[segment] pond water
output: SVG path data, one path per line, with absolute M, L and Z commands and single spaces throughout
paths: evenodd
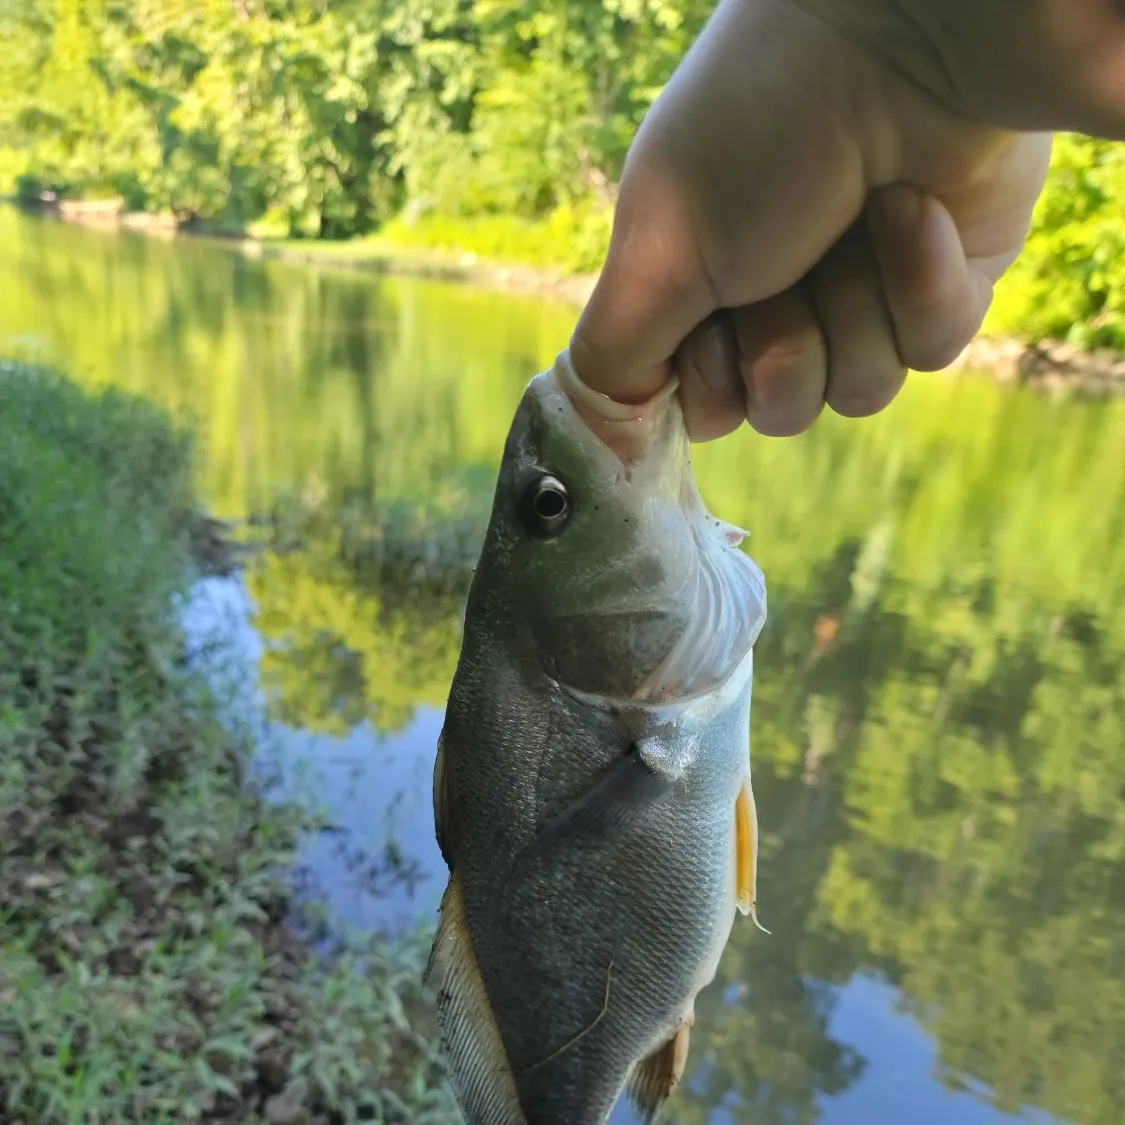
M 1119 1125 L 1125 1106 L 1125 404 L 1051 398 L 977 377 L 915 376 L 890 411 L 859 423 L 828 417 L 799 439 L 776 441 L 745 432 L 695 451 L 701 489 L 717 514 L 751 530 L 750 548 L 769 580 L 770 619 L 757 646 L 752 755 L 762 836 L 758 906 L 770 937 L 739 920 L 714 985 L 700 997 L 688 1080 L 670 1107 L 669 1121 L 793 1125 L 1055 1122 Z M 77 229 L 0 210 L 0 349 L 55 359 L 86 384 L 126 387 L 194 416 L 202 429 L 201 488 L 218 515 L 263 520 L 275 547 L 256 556 L 239 579 L 204 582 L 192 609 L 194 627 L 230 620 L 250 661 L 292 787 L 325 803 L 335 829 L 310 842 L 303 859 L 345 925 L 399 931 L 431 916 L 444 880 L 429 808 L 432 755 L 459 646 L 460 604 L 488 504 L 502 439 L 524 383 L 565 344 L 575 313 L 567 307 L 453 286 L 249 260 L 224 246 Z

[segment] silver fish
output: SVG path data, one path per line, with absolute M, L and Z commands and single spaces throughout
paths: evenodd
M 467 603 L 463 641 L 433 770 L 436 835 L 450 873 L 426 978 L 437 982 L 438 1019 L 452 1085 L 468 1125 L 603 1125 L 624 1089 L 645 1122 L 651 1122 L 683 1074 L 697 993 L 713 979 L 738 911 L 755 916 L 757 822 L 750 777 L 749 730 L 753 646 L 765 621 L 765 577 L 738 545 L 745 534 L 709 514 L 697 490 L 675 381 L 643 407 L 622 406 L 592 391 L 578 379 L 565 352 L 529 385 L 516 411 L 504 450 L 490 521 Z

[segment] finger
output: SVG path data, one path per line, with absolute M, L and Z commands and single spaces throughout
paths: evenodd
M 741 355 L 741 370 L 746 389 L 746 416 L 754 429 L 765 436 L 791 436 L 806 430 L 822 411 L 825 395 L 827 350 L 808 292 L 803 286 L 795 286 L 775 296 L 733 312 L 732 317 Z
M 577 374 L 597 390 L 623 401 L 641 401 L 656 391 L 670 372 L 669 360 L 691 331 L 716 309 L 749 305 L 782 292 L 801 279 L 860 212 L 866 192 L 865 163 L 851 115 L 854 108 L 845 60 L 823 71 L 814 91 L 807 88 L 798 58 L 819 59 L 829 48 L 847 55 L 834 33 L 796 6 L 723 0 L 645 118 L 626 161 L 607 259 L 570 343 Z M 755 65 L 747 65 L 747 44 L 791 42 L 798 56 L 759 51 Z
M 988 277 L 968 265 L 958 229 L 946 208 L 939 200 L 907 184 L 894 184 L 873 192 L 867 205 L 866 222 L 895 332 L 899 356 L 908 367 L 921 371 L 938 370 L 949 365 L 979 330 L 992 298 L 992 284 Z
M 812 272 L 810 282 L 815 309 L 827 343 L 828 360 L 826 402 L 838 414 L 849 417 L 863 417 L 883 410 L 900 390 L 906 373 L 897 350 L 895 329 L 884 299 L 878 265 L 863 227 L 856 224 L 841 238 Z
M 680 380 L 680 396 L 688 433 L 693 441 L 703 442 L 724 436 L 739 427 L 746 418 L 746 393 L 740 370 L 740 355 L 730 310 L 720 310 L 708 318 L 686 338 L 675 357 L 675 372 Z
M 658 390 L 670 375 L 671 358 L 679 345 L 718 305 L 694 240 L 693 226 L 685 213 L 685 188 L 671 176 L 654 172 L 625 178 L 607 258 L 570 341 L 571 358 L 578 376 L 592 387 L 622 402 L 643 402 Z

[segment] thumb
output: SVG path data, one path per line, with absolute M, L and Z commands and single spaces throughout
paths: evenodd
M 682 189 L 650 177 L 634 180 L 626 172 L 607 259 L 570 342 L 570 354 L 576 373 L 588 386 L 621 402 L 645 402 L 670 378 L 673 355 L 685 337 L 717 307 L 717 298 L 688 226 L 678 213 Z
M 619 401 L 644 401 L 667 381 L 680 344 L 717 309 L 742 307 L 767 299 L 795 285 L 858 216 L 866 193 L 865 164 L 859 146 L 857 123 L 838 109 L 856 103 L 848 66 L 859 61 L 824 27 L 795 6 L 723 1 L 643 122 L 627 160 L 607 261 L 571 340 L 571 357 L 577 374 L 590 386 Z M 811 92 L 800 79 L 811 72 L 819 77 Z

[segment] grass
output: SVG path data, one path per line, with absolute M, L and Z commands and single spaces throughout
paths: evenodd
M 0 901 L 0 1119 L 15 1125 L 65 1125 L 176 1121 L 328 1123 L 361 1120 L 431 1123 L 455 1120 L 428 1024 L 429 1005 L 418 984 L 427 945 L 423 933 L 400 946 L 360 945 L 318 960 L 285 923 L 296 908 L 289 871 L 295 842 L 307 822 L 295 809 L 267 802 L 247 769 L 254 742 L 225 712 L 213 667 L 187 650 L 177 611 L 195 575 L 190 439 L 154 407 L 116 392 L 91 397 L 55 374 L 0 363 Z
M 609 207 L 593 203 L 559 208 L 539 220 L 509 215 L 492 215 L 461 217 L 434 214 L 396 217 L 374 235 L 336 240 L 287 238 L 277 224 L 267 220 L 250 225 L 246 234 L 260 241 L 265 251 L 324 263 L 374 266 L 475 281 L 485 280 L 489 274 L 515 270 L 542 275 L 546 282 L 589 277 L 599 270 L 608 246 L 612 217 Z
M 530 220 L 508 215 L 457 217 L 427 214 L 411 220 L 401 217 L 388 224 L 383 233 L 384 242 L 393 246 L 472 254 L 489 261 L 555 270 L 563 276 L 593 273 L 600 269 L 609 243 L 613 212 L 606 206 L 590 204 L 582 206 L 560 207 L 542 219 Z

